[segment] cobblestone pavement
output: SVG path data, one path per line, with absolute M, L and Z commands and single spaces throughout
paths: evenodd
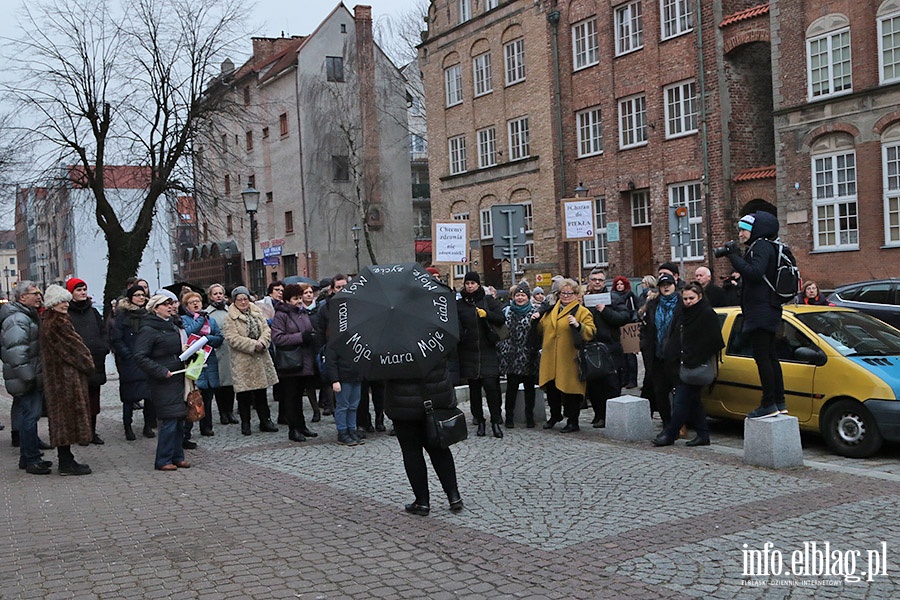
M 897 598 L 900 592 L 900 469 L 892 447 L 873 459 L 851 460 L 830 456 L 820 440 L 804 437 L 805 467 L 775 471 L 742 465 L 740 425 L 715 424 L 710 448 L 654 448 L 648 443 L 612 442 L 588 426 L 573 435 L 516 427 L 502 440 L 474 437 L 454 447 L 465 511 L 451 514 L 432 474 L 432 514 L 424 518 L 405 514 L 401 505 L 412 500 L 395 438 L 371 433 L 364 447 L 338 446 L 331 416 L 312 426 L 321 436 L 301 444 L 289 443 L 286 432 L 241 436 L 238 425 L 215 425 L 215 437 L 195 437 L 201 448 L 186 453 L 195 467 L 169 474 L 152 470 L 155 440 L 124 441 L 116 380 L 104 387 L 99 429 L 107 445 L 73 448 L 79 461 L 91 464 L 94 474 L 82 477 L 28 475 L 17 468 L 17 450 L 9 446 L 8 430 L 0 434 L 0 532 L 0 598 L 297 598 L 304 599 L 365 598 Z M 749 556 L 782 570 L 781 574 L 744 575 Z M 812 562 L 814 541 L 819 552 L 829 542 L 828 574 Z M 0 421 L 8 425 L 10 398 L 0 396 Z M 878 568 L 887 570 L 853 583 L 853 576 Z

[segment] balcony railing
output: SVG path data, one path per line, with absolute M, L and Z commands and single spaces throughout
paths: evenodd
M 427 183 L 412 183 L 412 198 L 430 198 L 430 185 Z

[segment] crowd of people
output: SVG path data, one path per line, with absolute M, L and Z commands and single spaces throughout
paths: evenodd
M 145 279 L 131 278 L 106 322 L 94 307 L 83 279 L 70 278 L 64 287 L 51 284 L 43 293 L 33 281 L 20 281 L 14 299 L 0 310 L 0 349 L 7 391 L 13 396 L 12 419 L 13 444 L 20 447 L 19 467 L 31 474 L 50 474 L 52 464 L 41 451 L 56 448 L 60 475 L 90 475 L 90 466 L 76 462 L 72 445 L 105 444 L 97 430 L 101 386 L 106 383 L 105 360 L 111 350 L 116 357 L 124 439 L 135 441 L 134 415 L 143 413 L 143 437 L 158 438 L 154 466 L 160 472 L 191 468 L 184 451 L 197 448 L 185 400 L 191 391 L 199 392 L 205 411 L 199 422 L 199 436 L 214 436 L 213 399 L 222 425 L 239 424 L 242 435 L 253 435 L 252 413 L 256 412 L 259 432 L 274 433 L 287 424 L 288 441 L 300 443 L 319 435 L 306 424 L 303 398 L 309 398 L 313 423 L 333 414 L 338 445 L 364 445 L 367 433 L 386 431 L 384 416 L 391 417 L 415 499 L 405 510 L 424 516 L 430 509 L 424 454 L 429 454 L 453 511 L 463 508 L 450 449 L 430 448 L 425 441 L 422 396 L 427 393 L 441 409 L 455 406 L 454 384 L 468 384 L 471 415 L 477 436 L 486 436 L 488 417 L 492 436 L 500 440 L 514 426 L 519 389 L 523 390 L 525 428 L 535 428 L 536 388 L 544 390 L 550 414 L 542 428 L 550 430 L 565 419 L 561 433 L 579 432 L 581 410 L 592 408 L 592 427 L 605 427 L 607 400 L 638 386 L 637 352 L 622 347 L 622 327 L 638 328 L 645 376 L 640 391 L 664 423 L 654 445 L 672 445 L 688 424 L 697 433 L 688 446 L 710 444 L 699 386 L 682 380 L 679 369 L 707 363 L 725 347 L 713 307 L 741 303 L 744 314 L 744 330 L 750 335 L 764 390 L 761 407 L 748 416 L 758 418 L 785 412 L 780 366 L 771 349 L 781 310 L 762 283 L 773 263 L 769 248 L 753 250 L 756 238 L 771 237 L 774 218 L 746 216 L 739 223 L 741 241 L 748 245 L 748 252 L 728 255 L 735 270 L 719 287 L 705 265 L 694 269 L 694 281 L 685 284 L 675 263 L 665 262 L 633 292 L 629 278 L 617 275 L 609 283 L 604 269 L 591 269 L 584 286 L 577 280 L 555 275 L 549 293 L 522 280 L 509 289 L 508 299 L 482 284 L 478 272 L 467 273 L 457 294 L 460 342 L 439 367 L 422 380 L 365 381 L 357 367 L 328 344 L 329 298 L 349 284 L 343 273 L 314 285 L 272 282 L 259 300 L 242 284 L 230 290 L 216 283 L 203 292 L 185 286 L 178 294 L 163 288 L 152 293 Z M 580 375 L 576 358 L 582 346 L 601 341 L 615 364 L 613 371 L 591 378 Z M 183 355 L 192 337 L 206 337 L 206 362 L 198 377 L 186 379 Z M 815 283 L 808 281 L 797 302 L 824 303 Z M 48 417 L 50 442 L 38 438 L 37 423 L 43 413 Z M 267 394 L 270 388 L 278 416 L 273 419 Z M 506 381 L 505 402 L 500 378 Z

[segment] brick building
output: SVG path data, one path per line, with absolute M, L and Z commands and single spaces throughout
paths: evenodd
M 474 226 L 470 237 L 477 269 L 488 276 L 493 266 L 486 256 L 489 204 L 525 201 L 531 203 L 533 253 L 524 270 L 576 273 L 580 251 L 582 267 L 605 266 L 611 272 L 638 276 L 652 272 L 661 261 L 683 258 L 670 236 L 669 209 L 679 204 L 688 208 L 688 236 L 682 253 L 688 278 L 697 266 L 708 265 L 721 277 L 730 269 L 726 260 L 710 260 L 712 248 L 735 236 L 734 223 L 743 213 L 765 209 L 779 215 L 783 238 L 795 248 L 805 275 L 828 287 L 845 281 L 897 273 L 889 259 L 892 245 L 900 245 L 900 223 L 896 115 L 900 77 L 900 10 L 897 0 L 875 3 L 789 1 L 766 4 L 746 0 L 702 1 L 699 15 L 694 1 L 672 0 L 493 1 L 435 0 L 430 4 L 428 37 L 419 50 L 427 96 L 434 219 L 469 217 Z M 594 241 L 562 244 L 558 198 L 569 197 L 579 183 L 596 199 L 598 231 Z M 515 151 L 513 125 L 527 115 L 527 155 Z M 833 251 L 854 251 L 834 272 Z M 522 78 L 510 82 L 509 72 L 520 68 Z M 488 130 L 493 126 L 499 132 L 492 147 Z
M 241 202 L 241 192 L 249 186 L 262 193 L 256 218 L 256 264 L 245 263 L 253 290 L 264 290 L 268 281 L 296 274 L 317 278 L 355 270 L 353 228 L 362 228 L 359 246 L 360 265 L 370 264 L 372 255 L 380 263 L 412 261 L 414 255 L 406 81 L 373 40 L 370 6 L 356 6 L 352 14 L 341 2 L 310 35 L 276 38 L 253 38 L 253 55 L 240 67 L 226 60 L 220 77 L 210 87 L 210 93 L 223 95 L 235 109 L 208 125 L 198 146 L 197 183 L 200 206 L 208 207 L 198 215 L 201 244 L 234 239 L 245 262 L 252 258 L 249 218 Z

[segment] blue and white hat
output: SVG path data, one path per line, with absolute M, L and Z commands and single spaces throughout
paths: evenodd
M 748 231 L 752 231 L 755 220 L 755 214 L 748 214 L 741 218 L 738 224 L 739 229 L 743 229 Z

